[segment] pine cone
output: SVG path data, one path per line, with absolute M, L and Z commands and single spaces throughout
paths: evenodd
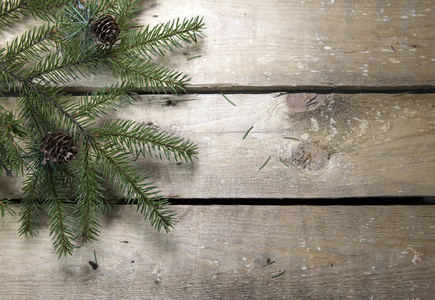
M 97 40 L 104 44 L 113 44 L 117 39 L 120 32 L 120 27 L 116 19 L 113 15 L 105 15 L 92 23 L 91 27 L 91 31 L 96 40 Z
M 42 138 L 42 144 L 40 150 L 45 153 L 45 157 L 44 164 L 49 161 L 57 163 L 68 162 L 75 157 L 77 153 L 77 149 L 73 145 L 73 141 L 72 137 L 68 135 L 61 132 L 49 132 Z

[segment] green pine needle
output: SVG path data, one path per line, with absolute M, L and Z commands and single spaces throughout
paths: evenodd
M 283 165 L 284 164 L 288 169 L 289 167 L 289 166 L 280 156 L 279 158 Z
M 221 92 L 221 94 L 228 102 L 234 106 L 236 106 L 236 104 L 229 99 L 225 94 Z
M 286 271 L 285 270 L 281 272 L 272 276 L 271 278 L 276 278 L 282 276 Z
M 284 139 L 288 139 L 292 140 L 301 141 L 299 139 L 292 137 L 284 137 Z
M 264 168 L 269 161 L 271 157 L 270 155 L 267 160 L 264 162 L 262 166 L 258 168 L 258 171 Z
M 255 127 L 253 126 L 251 126 L 246 132 L 243 137 L 242 139 L 244 140 L 252 129 Z

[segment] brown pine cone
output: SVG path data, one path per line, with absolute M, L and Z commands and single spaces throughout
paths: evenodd
M 113 15 L 105 15 L 95 21 L 91 25 L 91 31 L 96 40 L 104 44 L 114 44 L 117 39 L 120 32 L 120 27 L 116 19 Z
M 73 145 L 73 141 L 72 137 L 68 135 L 61 132 L 49 132 L 42 138 L 42 144 L 40 150 L 45 153 L 44 165 L 48 161 L 59 163 L 65 162 L 66 163 L 73 159 L 77 153 L 77 148 Z

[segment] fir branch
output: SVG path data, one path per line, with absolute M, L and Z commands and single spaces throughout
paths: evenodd
M 36 236 L 39 225 L 38 215 L 43 209 L 48 211 L 50 231 L 55 249 L 60 256 L 70 254 L 74 248 L 73 241 L 81 240 L 81 244 L 96 240 L 100 226 L 99 219 L 102 214 L 108 214 L 117 202 L 113 199 L 107 198 L 103 178 L 109 180 L 118 194 L 124 197 L 128 204 L 137 206 L 137 210 L 159 231 L 162 227 L 167 231 L 175 224 L 175 214 L 168 206 L 168 201 L 160 196 L 141 168 L 136 164 L 134 156 L 149 155 L 153 157 L 189 161 L 197 155 L 197 145 L 159 129 L 130 121 L 109 121 L 101 128 L 92 128 L 96 119 L 134 100 L 131 96 L 133 89 L 137 87 L 153 92 L 168 91 L 174 93 L 182 92 L 189 80 L 187 76 L 152 62 L 137 59 L 139 55 L 149 57 L 182 47 L 182 43 L 192 43 L 202 36 L 203 22 L 199 17 L 181 21 L 177 19 L 151 28 L 147 27 L 139 31 L 130 29 L 137 26 L 131 21 L 140 8 L 140 0 L 110 0 L 79 2 L 75 0 L 8 0 L 0 2 L 0 28 L 7 26 L 27 15 L 48 20 L 56 20 L 56 27 L 47 25 L 32 29 L 0 49 L 0 92 L 16 91 L 20 93 L 17 116 L 0 108 L 0 174 L 3 170 L 9 175 L 25 167 L 29 170 L 27 179 L 24 183 L 20 214 L 20 235 Z M 62 91 L 61 85 L 91 74 L 98 74 L 108 66 L 124 83 L 103 88 L 83 97 L 78 103 L 71 94 Z M 42 139 L 50 131 L 61 131 L 64 136 L 72 135 L 75 146 L 66 146 L 74 152 L 79 149 L 77 160 L 71 164 L 59 164 L 48 159 L 40 149 Z M 115 43 L 104 45 L 95 43 L 90 27 L 103 14 L 112 14 L 121 26 L 121 36 Z M 0 199 L 0 213 L 9 212 L 8 200 Z M 65 151 L 56 145 L 45 144 L 43 149 Z M 20 142 L 25 139 L 30 140 L 29 146 L 23 150 Z M 72 202 L 66 198 L 72 194 L 76 197 L 76 202 Z
M 35 131 L 41 135 L 45 133 L 42 127 L 48 127 L 47 121 L 43 119 L 37 105 L 33 99 L 23 94 L 17 101 L 18 104 L 21 108 L 19 115 L 19 118 L 25 121 L 29 132 Z
M 170 134 L 158 128 L 143 123 L 139 123 L 129 120 L 118 120 L 107 120 L 101 129 L 96 129 L 95 132 L 98 138 L 123 147 L 136 156 L 141 155 L 145 156 L 149 155 L 155 158 L 171 160 L 173 158 L 177 161 L 183 159 L 187 162 L 192 162 L 192 158 L 196 158 L 198 148 L 196 144 L 190 141 Z
M 69 107 L 74 107 L 74 105 L 69 106 L 72 97 L 61 92 L 61 88 L 55 87 L 42 89 L 32 84 L 25 84 L 27 97 L 23 97 L 23 101 L 26 101 L 30 107 L 38 107 L 37 103 L 40 103 L 39 113 L 40 113 L 44 120 L 50 122 L 52 127 L 55 128 L 60 124 L 65 128 L 67 128 L 79 135 L 84 136 L 89 139 L 90 135 L 86 128 L 87 126 L 91 125 L 90 120 L 83 120 L 80 122 L 66 109 Z
M 0 105 L 0 165 L 6 172 L 7 176 L 13 177 L 12 172 L 18 172 L 21 170 L 22 174 L 25 162 L 23 158 L 24 156 L 24 151 L 20 145 L 19 146 L 19 141 L 24 137 L 25 133 L 25 129 L 21 126 L 21 122 L 17 120 L 12 112 L 4 110 Z M 0 168 L 0 175 L 2 172 Z
M 53 15 L 55 15 L 54 10 L 58 9 L 69 2 L 72 2 L 72 0 L 11 0 L 7 1 L 0 1 L 0 29 L 1 29 L 7 26 L 11 26 L 14 22 L 18 21 L 22 16 L 26 16 L 30 13 L 34 18 L 39 18 L 46 21 L 54 21 Z
M 17 0 L 13 0 L 9 1 L 0 1 L 0 29 L 5 28 L 3 27 L 9 26 L 21 18 L 21 15 L 20 10 L 23 4 L 23 1 Z
M 24 183 L 23 193 L 21 203 L 21 209 L 19 213 L 21 225 L 19 229 L 19 235 L 30 236 L 36 236 L 38 232 L 40 226 L 39 217 L 40 209 L 40 205 L 37 199 L 39 193 L 41 177 L 40 169 L 40 163 L 36 164 Z
M 3 218 L 5 214 L 5 212 L 7 212 L 11 215 L 15 214 L 14 213 L 14 212 L 9 206 L 9 200 L 7 199 L 0 199 L 0 214 L 1 218 Z
M 7 46 L 6 54 L 3 59 L 0 59 L 0 63 L 4 64 L 6 65 L 12 61 L 23 60 L 26 62 L 39 60 L 42 58 L 41 53 L 42 52 L 50 51 L 49 50 L 48 46 L 53 46 L 53 43 L 51 41 L 55 35 L 55 26 L 46 26 L 45 24 L 38 28 L 35 28 L 24 33 L 23 35 L 16 38 L 9 44 Z
M 8 65 L 0 61 L 0 86 L 3 90 L 7 91 L 11 91 L 15 88 L 19 90 L 22 83 L 26 81 L 25 77 L 28 71 L 26 70 L 22 70 L 26 63 L 26 62 L 18 60 L 17 62 L 12 63 Z
M 0 159 L 0 167 L 5 171 L 7 176 L 10 177 L 14 176 L 13 175 L 12 172 L 4 162 Z M 0 169 L 0 176 L 2 172 Z
M 25 237 L 30 236 L 32 237 L 37 236 L 39 227 L 40 227 L 39 216 L 40 211 L 39 206 L 40 206 L 37 200 L 34 196 L 29 196 L 23 198 L 20 202 L 21 208 L 19 213 L 20 219 L 19 221 L 21 225 L 18 232 L 20 236 L 24 235 Z
M 140 5 L 142 0 L 119 0 L 118 3 L 117 16 L 118 14 L 118 24 L 119 24 L 121 28 L 126 28 L 124 29 L 128 30 L 126 24 L 134 18 L 140 10 L 141 9 L 141 5 Z M 134 25 L 136 24 L 130 24 L 131 25 L 129 26 Z
M 126 104 L 130 104 L 135 100 L 131 96 L 132 90 L 133 92 L 133 87 L 127 84 L 122 84 L 120 85 L 116 84 L 109 87 L 104 87 L 89 94 L 81 97 L 80 103 L 71 114 L 77 118 L 85 117 L 83 116 L 94 118 L 99 117 L 106 116 L 108 112 L 112 112 Z
M 74 193 L 76 197 L 75 214 L 77 216 L 76 221 L 76 233 L 73 240 L 80 240 L 82 245 L 88 242 L 97 240 L 100 225 L 99 220 L 101 213 L 101 206 L 103 203 L 103 194 L 105 190 L 101 185 L 102 179 L 98 173 L 96 165 L 91 156 L 90 147 L 88 144 L 79 155 L 77 158 L 78 163 L 75 164 L 74 175 L 76 179 L 74 183 Z
M 53 239 L 53 245 L 55 250 L 58 254 L 59 258 L 63 255 L 71 255 L 74 247 L 71 240 L 74 240 L 73 228 L 74 220 L 71 214 L 73 210 L 72 202 L 65 197 L 61 189 L 65 183 L 62 170 L 59 166 L 50 162 L 41 168 L 41 172 L 46 174 L 42 175 L 41 184 L 41 191 L 40 195 L 43 200 L 44 198 L 43 205 L 48 214 L 50 230 L 50 235 Z
M 48 216 L 50 220 L 49 224 L 50 228 L 50 234 L 53 238 L 53 245 L 55 250 L 58 254 L 60 259 L 61 256 L 72 255 L 72 253 L 74 246 L 71 241 L 74 240 L 72 225 L 74 220 L 69 215 L 72 210 L 71 203 L 66 199 L 62 199 L 57 197 L 56 193 L 53 198 L 45 200 L 45 208 L 48 212 Z
M 77 1 L 78 0 L 27 0 L 23 9 L 27 10 L 22 13 L 26 15 L 29 13 L 36 19 L 41 19 L 41 20 L 54 22 L 56 20 L 56 16 L 66 4 Z
M 188 82 L 190 80 L 187 75 L 178 72 L 164 67 L 156 63 L 149 61 L 143 61 L 138 63 L 137 58 L 126 58 L 121 60 L 116 58 L 112 60 L 115 66 L 114 71 L 115 75 L 119 76 L 121 80 L 126 81 L 133 85 L 138 86 L 139 88 L 152 93 L 159 93 L 162 91 L 166 93 L 168 89 L 173 93 L 177 94 L 181 91 L 185 92 L 185 86 Z
M 101 167 L 105 177 L 110 179 L 111 182 L 118 194 L 125 197 L 127 203 L 131 205 L 136 204 L 137 208 L 145 218 L 150 220 L 152 226 L 159 231 L 163 227 L 167 233 L 173 226 L 175 221 L 175 214 L 172 210 L 168 209 L 168 201 L 158 196 L 154 186 L 148 183 L 148 177 L 142 173 L 144 171 L 135 164 L 132 157 L 115 146 L 112 148 L 95 145 L 94 148 L 97 155 L 97 161 Z
M 53 52 L 46 56 L 37 63 L 30 74 L 26 78 L 27 81 L 33 81 L 46 83 L 63 84 L 67 83 L 73 80 L 77 80 L 80 75 L 84 77 L 101 73 L 101 70 L 107 63 L 106 59 L 108 55 L 100 51 L 94 52 L 83 52 L 75 50 L 77 51 L 59 51 Z
M 121 36 L 121 43 L 114 53 L 128 52 L 132 56 L 145 56 L 151 59 L 153 55 L 161 56 L 165 55 L 163 49 L 170 51 L 174 51 L 175 48 L 181 48 L 182 46 L 181 41 L 189 44 L 193 42 L 197 42 L 198 37 L 202 37 L 202 30 L 206 28 L 202 18 L 198 16 L 188 20 L 184 19 L 181 23 L 179 19 L 172 20 L 166 23 L 159 24 L 152 28 L 152 29 L 148 26 L 138 32 L 132 31 Z

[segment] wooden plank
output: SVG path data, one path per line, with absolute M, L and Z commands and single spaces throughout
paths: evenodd
M 141 162 L 166 196 L 188 198 L 308 198 L 435 195 L 435 99 L 433 94 L 360 94 L 356 95 L 340 94 L 283 94 L 277 93 L 260 95 L 244 94 L 227 95 L 237 106 L 232 105 L 220 94 L 185 95 L 181 96 L 163 95 L 138 96 L 135 104 L 118 112 L 114 117 L 134 120 L 153 124 L 178 135 L 199 143 L 199 159 L 190 164 L 147 159 Z M 2 177 L 0 183 L 0 191 L 17 194 L 20 183 L 17 179 Z M 258 170 L 270 156 L 269 162 L 262 169 Z M 291 136 L 300 140 L 285 139 Z M 253 125 L 248 135 L 242 138 Z M 10 106 L 14 103 L 10 97 Z
M 157 233 L 132 209 L 125 207 L 104 222 L 99 241 L 76 250 L 74 256 L 58 260 L 52 248 L 48 229 L 41 229 L 38 238 L 17 237 L 18 216 L 0 219 L 0 275 L 2 279 L 2 299 L 221 299 L 334 299 L 347 297 L 357 299 L 433 299 L 435 295 L 435 271 L 435 206 L 344 207 L 296 206 L 267 206 L 176 206 L 180 221 L 172 233 Z M 94 259 L 95 250 L 99 267 L 94 271 L 87 262 Z M 286 272 L 279 277 L 271 278 L 282 271 Z M 268 259 L 275 262 L 265 267 Z
M 301 91 L 313 88 L 317 89 L 368 90 L 428 88 L 435 85 L 435 58 L 432 51 L 435 41 L 435 2 L 430 0 L 411 1 L 399 0 L 389 3 L 382 0 L 358 1 L 270 0 L 267 4 L 260 0 L 220 0 L 191 0 L 167 1 L 146 1 L 138 23 L 153 25 L 166 22 L 178 17 L 189 18 L 198 15 L 204 16 L 207 37 L 197 44 L 179 50 L 165 58 L 156 60 L 170 67 L 189 74 L 192 78 L 192 91 L 200 92 L 219 89 L 232 90 L 294 90 Z M 70 84 L 74 87 L 89 88 L 109 82 L 112 78 L 106 74 Z M 0 41 L 8 41 L 28 27 L 19 24 L 14 28 L 0 32 Z

